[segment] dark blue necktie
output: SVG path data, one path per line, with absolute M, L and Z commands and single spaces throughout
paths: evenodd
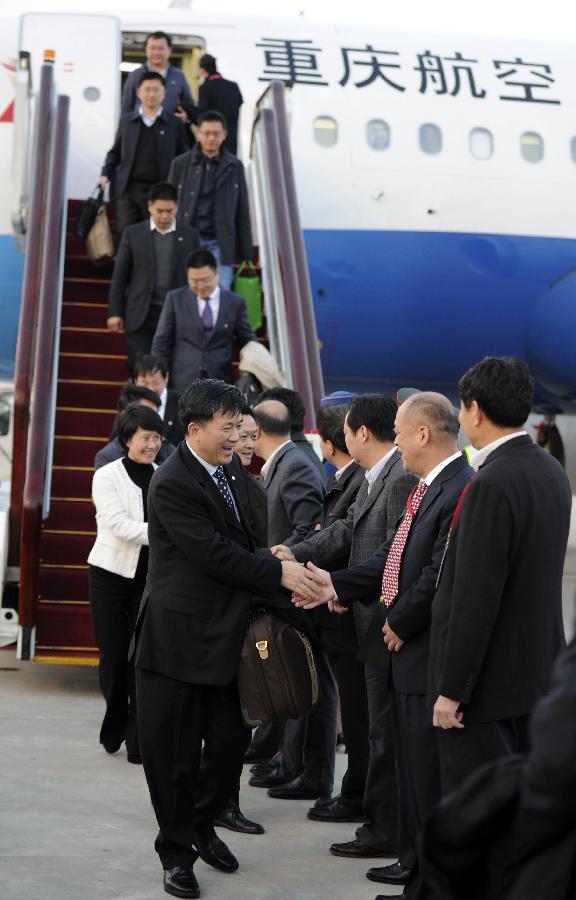
M 214 477 L 218 489 L 224 498 L 227 504 L 236 515 L 237 515 L 232 495 L 222 466 L 219 466 L 214 473 Z

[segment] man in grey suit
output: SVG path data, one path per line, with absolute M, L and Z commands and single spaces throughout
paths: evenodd
M 278 400 L 265 400 L 254 407 L 253 414 L 258 427 L 256 453 L 266 460 L 262 470 L 263 484 L 266 490 L 268 510 L 268 541 L 270 545 L 281 543 L 288 546 L 300 541 L 314 531 L 315 526 L 322 520 L 324 488 L 321 478 L 314 466 L 290 439 L 290 419 L 287 407 Z
M 257 340 L 247 320 L 244 298 L 220 288 L 217 263 L 213 253 L 200 249 L 190 254 L 186 261 L 188 286 L 171 291 L 167 294 L 152 344 L 152 354 L 162 360 L 170 374 L 170 387 L 180 393 L 197 378 L 216 378 L 232 383 L 232 358 L 235 340 L 241 348 L 248 342 Z
M 363 563 L 394 533 L 397 522 L 404 510 L 407 498 L 417 481 L 415 476 L 404 471 L 401 458 L 394 444 L 394 422 L 398 406 L 393 399 L 380 395 L 359 395 L 351 402 L 344 426 L 346 443 L 349 453 L 365 470 L 365 479 L 347 516 L 291 548 L 294 559 L 303 562 L 311 561 L 322 568 L 329 568 L 335 562 L 348 554 L 350 566 Z M 354 858 L 383 857 L 393 855 L 396 848 L 397 808 L 392 723 L 387 669 L 366 663 L 365 672 L 368 702 L 370 758 L 364 801 L 364 812 L 367 822 L 358 828 L 354 841 L 333 844 L 330 849 L 335 855 Z M 354 610 L 358 641 L 362 641 L 374 614 L 374 605 Z M 285 548 L 275 547 L 272 551 L 284 559 L 292 558 Z M 333 820 L 338 821 L 339 798 L 333 798 Z M 322 808 L 322 820 L 330 821 L 330 807 L 324 804 Z

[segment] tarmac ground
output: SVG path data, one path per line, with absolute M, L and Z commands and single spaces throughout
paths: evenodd
M 0 651 L 0 893 L 2 900 L 155 900 L 165 897 L 160 865 L 153 848 L 156 827 L 142 768 L 127 763 L 124 748 L 112 756 L 106 754 L 97 741 L 103 707 L 96 668 L 38 664 L 18 661 L 12 648 Z M 305 817 L 311 801 L 272 800 L 263 789 L 249 787 L 247 766 L 242 780 L 241 805 L 246 816 L 263 824 L 267 832 L 261 836 L 246 836 L 222 830 L 218 832 L 241 862 L 239 871 L 231 875 L 220 873 L 199 860 L 195 867 L 203 899 L 220 900 L 373 900 L 376 894 L 397 895 L 400 889 L 368 882 L 364 874 L 370 866 L 385 865 L 393 860 L 348 860 L 332 856 L 327 849 L 332 842 L 353 839 L 356 825 L 314 823 Z M 337 753 L 336 794 L 345 769 L 346 756 Z

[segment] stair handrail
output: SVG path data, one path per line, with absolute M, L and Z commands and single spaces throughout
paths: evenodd
M 33 659 L 35 648 L 35 634 L 40 562 L 40 544 L 42 519 L 48 516 L 52 453 L 54 430 L 59 340 L 59 326 L 62 294 L 67 202 L 66 182 L 69 136 L 69 96 L 61 95 L 57 100 L 50 154 L 40 290 L 37 337 L 35 351 L 34 379 L 29 434 L 29 443 L 22 509 L 21 550 L 21 574 L 19 598 L 19 625 L 17 655 L 19 659 Z
M 299 216 L 285 105 L 285 85 L 281 82 L 272 82 L 259 98 L 252 133 L 251 158 L 256 165 L 256 217 L 261 230 L 264 292 L 269 328 L 273 331 L 271 346 L 276 339 L 280 360 L 293 386 L 302 396 L 306 411 L 306 427 L 314 428 L 315 411 L 324 392 L 306 255 Z
M 40 85 L 35 107 L 31 172 L 31 186 L 19 323 L 15 361 L 13 423 L 13 442 L 9 528 L 8 566 L 17 570 L 20 561 L 21 514 L 26 468 L 31 387 L 34 373 L 33 366 L 39 298 L 45 213 L 45 203 L 53 104 L 54 76 L 52 63 L 41 66 Z M 19 580 L 17 571 L 13 575 L 14 580 Z

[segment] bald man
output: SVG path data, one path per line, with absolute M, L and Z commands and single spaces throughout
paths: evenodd
M 258 428 L 255 452 L 265 460 L 262 472 L 263 485 L 266 489 L 268 506 L 268 546 L 279 544 L 290 546 L 302 540 L 315 531 L 315 527 L 322 519 L 324 488 L 321 476 L 315 466 L 307 457 L 290 439 L 290 416 L 287 408 L 280 400 L 263 400 L 255 406 L 253 412 Z

